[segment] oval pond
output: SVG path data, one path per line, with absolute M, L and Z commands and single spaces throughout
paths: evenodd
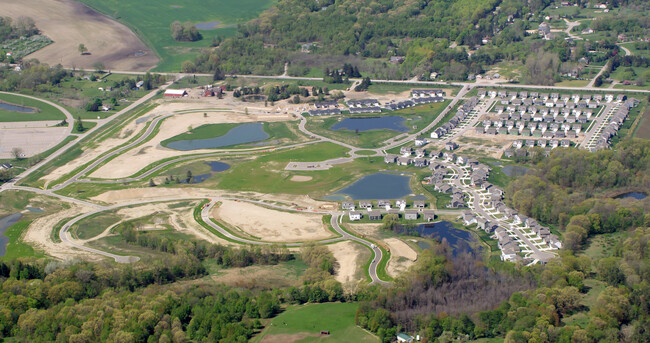
M 382 173 L 377 173 L 365 176 L 355 182 L 351 185 L 334 193 L 348 195 L 352 200 L 367 199 L 396 199 L 404 197 L 412 193 L 409 183 L 410 177 L 401 175 Z
M 363 131 L 387 129 L 402 132 L 407 132 L 409 129 L 404 124 L 405 119 L 397 116 L 387 116 L 385 117 L 372 117 L 356 118 L 348 117 L 330 127 L 331 130 L 342 130 L 357 131 L 355 130 Z
M 172 149 L 184 151 L 203 149 L 207 149 L 231 146 L 248 143 L 262 141 L 270 138 L 269 134 L 265 132 L 262 123 L 250 123 L 235 127 L 228 131 L 225 135 L 218 137 L 205 139 L 176 141 L 168 143 L 167 147 Z

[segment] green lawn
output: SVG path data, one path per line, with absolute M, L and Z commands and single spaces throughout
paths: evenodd
M 38 121 L 45 120 L 64 120 L 65 116 L 61 111 L 50 105 L 40 101 L 18 95 L 0 94 L 0 102 L 2 102 L 14 105 L 37 109 L 37 112 L 33 113 L 25 113 L 0 109 L 0 122 Z
M 239 1 L 217 0 L 210 1 L 192 0 L 150 0 L 132 1 L 110 0 L 80 0 L 85 4 L 126 24 L 150 47 L 161 57 L 161 63 L 156 67 L 155 71 L 180 71 L 180 64 L 186 60 L 192 60 L 201 48 L 210 46 L 213 37 L 219 36 L 226 37 L 234 35 L 236 31 L 235 25 L 244 23 L 255 18 L 263 11 L 275 4 L 276 0 L 243 0 Z M 189 21 L 196 24 L 206 22 L 219 21 L 218 29 L 206 30 L 200 30 L 203 39 L 196 42 L 177 42 L 170 35 L 170 24 L 177 20 L 183 22 Z
M 277 335 L 296 335 L 295 338 L 303 338 L 294 342 L 312 342 L 317 341 L 346 342 L 379 342 L 376 337 L 355 325 L 355 315 L 358 307 L 358 303 L 324 303 L 322 304 L 310 304 L 291 307 L 273 319 L 259 335 L 253 338 L 251 342 L 260 342 L 262 338 Z M 321 337 L 320 332 L 324 330 L 329 331 L 331 335 Z M 287 337 L 286 341 L 294 341 Z

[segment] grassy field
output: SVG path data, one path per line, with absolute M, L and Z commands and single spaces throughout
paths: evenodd
M 119 20 L 128 26 L 150 47 L 161 57 L 161 63 L 156 67 L 155 71 L 179 71 L 181 63 L 186 60 L 192 60 L 201 48 L 209 47 L 213 37 L 226 37 L 234 35 L 236 29 L 234 25 L 243 23 L 258 16 L 258 14 L 275 4 L 276 0 L 244 0 L 235 2 L 226 0 L 203 1 L 199 0 L 145 0 L 139 1 L 101 0 L 82 0 L 80 1 L 103 13 Z M 218 21 L 217 29 L 207 30 L 200 30 L 203 39 L 196 42 L 178 42 L 173 39 L 170 32 L 170 24 L 177 20 L 183 22 L 189 21 L 195 24 Z
M 284 85 L 290 85 L 294 84 L 299 86 L 323 88 L 327 87 L 328 90 L 345 90 L 352 84 L 341 83 L 335 84 L 331 83 L 327 83 L 321 80 L 291 80 L 283 79 L 263 78 L 265 79 L 258 78 L 240 77 L 238 78 L 227 78 L 224 83 L 236 87 L 263 87 L 267 85 L 275 85 L 279 86 Z
M 6 110 L 0 108 L 0 122 L 38 121 L 45 120 L 65 120 L 65 115 L 60 110 L 50 105 L 40 101 L 16 95 L 4 94 L 0 94 L 0 102 L 7 103 L 13 105 L 22 106 L 30 108 L 36 108 L 38 112 L 32 113 L 25 113 Z
M 321 304 L 310 304 L 291 307 L 273 319 L 259 335 L 253 338 L 251 342 L 261 342 L 263 338 L 272 339 L 272 336 L 286 337 L 283 341 L 306 342 L 320 341 L 343 342 L 379 342 L 376 337 L 355 325 L 355 314 L 358 307 L 357 303 L 325 303 Z M 319 333 L 323 330 L 329 331 L 331 335 L 322 337 Z
M 72 133 L 75 134 L 83 134 L 97 125 L 97 122 L 89 121 L 82 121 L 83 125 L 83 131 L 79 131 L 76 125 L 73 124 L 73 128 Z
M 347 149 L 331 143 L 321 143 L 305 147 L 284 151 L 246 160 L 242 162 L 233 164 L 230 169 L 217 175 L 217 188 L 236 191 L 254 191 L 266 193 L 309 194 L 315 196 L 321 196 L 329 191 L 355 179 L 360 176 L 383 167 L 383 160 L 368 158 L 362 158 L 349 163 L 338 165 L 328 170 L 302 171 L 288 171 L 284 170 L 288 162 L 297 162 L 320 161 L 345 156 Z M 313 177 L 310 181 L 300 182 L 291 181 L 292 176 L 301 175 Z
M 39 258 L 44 257 L 43 253 L 35 250 L 28 244 L 22 242 L 20 239 L 23 233 L 32 222 L 29 220 L 22 220 L 6 229 L 4 235 L 9 238 L 9 242 L 7 243 L 5 256 L 0 257 L 2 259 L 8 261 L 21 257 L 35 257 Z
M 555 82 L 555 86 L 568 87 L 584 87 L 588 85 L 589 81 L 590 80 L 563 80 L 563 81 L 556 83 Z
M 429 84 L 401 84 L 389 83 L 373 82 L 368 88 L 368 93 L 383 94 L 395 94 L 400 93 L 414 89 L 442 89 L 447 96 L 454 96 L 458 91 L 460 87 L 454 87 L 445 85 Z
M 637 127 L 633 137 L 638 138 L 646 139 L 650 139 L 650 108 L 649 108 L 647 109 L 646 109 L 643 115 L 640 119 L 640 121 Z
M 97 236 L 110 226 L 118 222 L 121 218 L 121 217 L 111 212 L 104 213 L 101 213 L 88 217 L 77 223 L 70 228 L 70 232 L 73 237 L 84 240 Z

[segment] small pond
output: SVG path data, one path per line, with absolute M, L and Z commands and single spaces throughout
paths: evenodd
M 461 252 L 472 252 L 473 250 L 470 244 L 476 241 L 474 237 L 470 232 L 455 228 L 451 222 L 447 221 L 439 221 L 441 222 L 420 224 L 415 227 L 416 231 L 423 237 L 431 237 L 441 241 L 445 239 L 451 248 L 454 256 Z
M 404 197 L 412 193 L 409 183 L 410 177 L 399 175 L 383 173 L 377 173 L 365 176 L 355 182 L 349 186 L 334 193 L 348 195 L 352 200 L 367 199 L 396 199 Z
M 219 137 L 204 139 L 176 141 L 167 144 L 167 147 L 172 149 L 184 151 L 215 148 L 231 146 L 248 143 L 262 141 L 270 138 L 269 134 L 265 132 L 262 123 L 252 123 L 248 124 L 244 124 L 233 128 L 224 135 Z
M 524 175 L 528 172 L 529 168 L 521 166 L 513 165 L 508 165 L 504 167 L 503 166 L 502 171 L 505 175 L 509 177 L 520 176 Z
M 30 207 L 26 207 L 26 211 L 27 210 L 33 213 L 42 213 L 45 211 L 39 208 Z
M 216 21 L 211 21 L 213 22 L 207 22 L 195 24 L 195 27 L 200 30 L 209 30 L 216 29 L 220 22 Z
M 224 171 L 230 169 L 230 165 L 229 164 L 217 161 L 212 161 L 208 162 L 205 162 L 205 164 L 209 165 L 211 169 L 212 172 L 219 172 Z
M 639 200 L 645 199 L 647 196 L 648 195 L 644 192 L 638 192 L 634 191 L 636 192 L 629 192 L 618 195 L 613 198 L 617 199 L 632 198 Z
M 21 106 L 3 102 L 0 101 L 0 109 L 8 111 L 16 112 L 29 113 L 36 113 L 36 110 L 32 108 Z
M 211 172 L 209 173 L 192 176 L 191 181 L 192 184 L 201 183 L 205 181 L 209 178 L 215 173 L 224 171 L 230 169 L 230 165 L 229 164 L 217 161 L 211 161 L 207 162 L 203 162 L 207 165 L 210 166 Z M 187 179 L 184 179 L 179 182 L 183 183 L 187 183 Z
M 404 124 L 405 119 L 397 116 L 387 116 L 385 117 L 375 117 L 353 118 L 346 118 L 330 127 L 331 130 L 336 130 L 363 131 L 387 129 L 402 132 L 410 131 Z
M 211 172 L 207 174 L 203 174 L 194 176 L 192 176 L 191 181 L 192 184 L 201 183 L 208 179 L 208 178 L 212 176 Z M 183 183 L 187 183 L 187 179 L 184 179 L 179 182 Z
M 243 96 L 241 98 L 242 101 L 247 102 L 260 102 L 268 100 L 266 99 L 268 98 L 264 95 L 254 94 L 253 95 L 249 95 Z
M 6 247 L 9 242 L 9 238 L 4 235 L 6 229 L 13 225 L 21 219 L 22 215 L 21 213 L 15 213 L 0 219 L 0 256 L 4 256 L 6 253 Z

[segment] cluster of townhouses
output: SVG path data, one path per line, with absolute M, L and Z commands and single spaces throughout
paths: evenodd
M 349 109 L 350 114 L 376 113 L 381 112 L 380 102 L 376 99 L 362 99 L 360 100 L 348 100 L 346 103 Z
M 421 217 L 425 220 L 430 222 L 436 218 L 433 210 L 426 210 L 426 202 L 422 200 L 414 200 L 412 203 L 411 208 L 407 210 L 407 201 L 404 199 L 399 199 L 393 203 L 389 200 L 378 200 L 375 205 L 371 200 L 363 200 L 358 202 L 358 210 L 356 210 L 355 203 L 350 201 L 346 201 L 342 202 L 342 210 L 349 210 L 348 214 L 350 221 L 356 221 L 361 220 L 362 217 L 367 216 L 369 220 L 381 220 L 384 214 L 396 214 L 402 216 L 407 220 L 416 220 Z
M 393 100 L 383 105 L 376 99 L 347 100 L 346 103 L 350 114 L 379 113 L 383 110 L 389 111 L 393 111 L 428 103 L 443 102 L 445 93 L 440 89 L 416 89 L 411 92 L 412 98 L 400 101 Z M 318 102 L 314 104 L 315 108 L 307 111 L 311 116 L 334 115 L 341 114 L 341 110 L 336 101 L 328 101 L 324 102 Z
M 442 137 L 457 127 L 470 113 L 479 102 L 479 99 L 476 97 L 471 97 L 461 106 L 458 109 L 454 117 L 452 117 L 449 121 L 433 131 L 430 136 L 433 138 L 437 139 Z
M 628 116 L 630 109 L 637 106 L 639 102 L 639 100 L 632 98 L 626 100 L 609 119 L 608 123 L 603 129 L 598 137 L 596 142 L 595 149 L 598 150 L 609 148 L 610 144 L 610 140 L 617 135 L 618 131 L 621 127 Z
M 314 104 L 315 109 L 311 109 L 307 112 L 312 116 L 333 115 L 338 115 L 342 113 L 337 102 L 335 101 L 325 101 L 323 102 L 318 102 Z
M 504 156 L 509 158 L 514 156 L 515 157 L 522 157 L 526 156 L 527 151 L 523 148 L 528 148 L 539 147 L 544 149 L 546 156 L 549 156 L 552 149 L 559 147 L 570 147 L 572 142 L 568 139 L 561 139 L 563 140 L 553 139 L 549 140 L 543 139 L 528 139 L 526 140 L 514 140 L 510 148 L 505 150 Z

